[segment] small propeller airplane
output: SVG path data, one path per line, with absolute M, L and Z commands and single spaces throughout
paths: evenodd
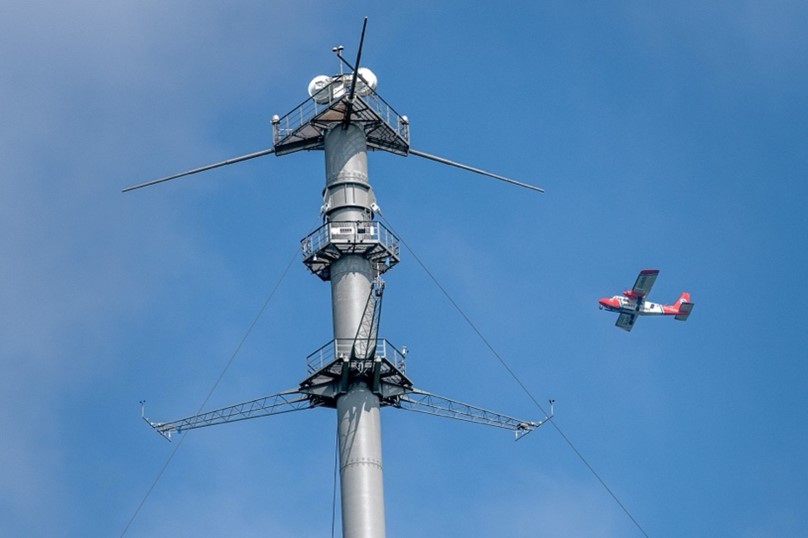
M 683 292 L 672 305 L 664 305 L 645 301 L 659 273 L 658 269 L 645 269 L 640 272 L 634 285 L 631 289 L 624 291 L 622 295 L 616 295 L 609 298 L 599 298 L 599 308 L 620 314 L 616 322 L 616 326 L 627 331 L 631 331 L 638 316 L 645 315 L 674 315 L 676 320 L 685 321 L 691 313 L 694 303 L 690 302 L 690 296 L 689 292 Z

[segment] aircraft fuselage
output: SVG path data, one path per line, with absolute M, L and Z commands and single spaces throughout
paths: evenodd
M 601 298 L 599 301 L 600 308 L 613 312 L 640 315 L 675 315 L 677 310 L 671 305 L 663 305 L 647 301 L 640 302 L 636 299 L 628 297 L 624 295 L 616 295 L 609 298 Z

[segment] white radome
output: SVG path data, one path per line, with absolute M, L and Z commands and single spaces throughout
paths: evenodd
M 358 70 L 359 78 L 358 77 L 356 92 L 360 95 L 367 95 L 376 89 L 378 82 L 376 75 L 369 69 L 361 66 Z
M 325 75 L 319 75 L 312 79 L 308 86 L 308 93 L 318 104 L 322 104 L 328 102 L 329 98 L 328 92 L 324 91 L 332 81 L 332 77 Z

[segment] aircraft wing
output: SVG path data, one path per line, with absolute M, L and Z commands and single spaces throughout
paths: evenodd
M 632 289 L 634 295 L 639 298 L 643 298 L 648 295 L 657 277 L 659 270 L 655 269 L 644 269 L 639 274 Z
M 637 318 L 637 314 L 625 313 L 621 313 L 618 318 L 615 325 L 618 327 L 627 331 L 631 331 L 635 322 Z

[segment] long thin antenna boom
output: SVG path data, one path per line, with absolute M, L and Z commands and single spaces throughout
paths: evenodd
M 544 189 L 536 186 L 514 180 L 510 178 L 467 165 L 455 162 L 448 159 L 433 155 L 417 150 L 410 148 L 409 151 L 410 154 L 452 166 L 479 174 L 506 182 L 515 185 L 543 193 Z
M 358 72 L 360 66 L 361 56 L 367 22 L 367 17 L 365 16 L 358 49 L 356 63 L 352 78 L 351 88 L 345 112 L 343 123 L 343 129 L 347 129 L 349 124 L 352 111 L 356 87 Z
M 153 180 L 124 188 L 122 192 L 127 192 L 149 186 L 186 176 L 228 165 L 237 163 L 274 153 L 274 147 L 262 150 L 252 153 L 229 159 L 190 170 L 177 174 Z

